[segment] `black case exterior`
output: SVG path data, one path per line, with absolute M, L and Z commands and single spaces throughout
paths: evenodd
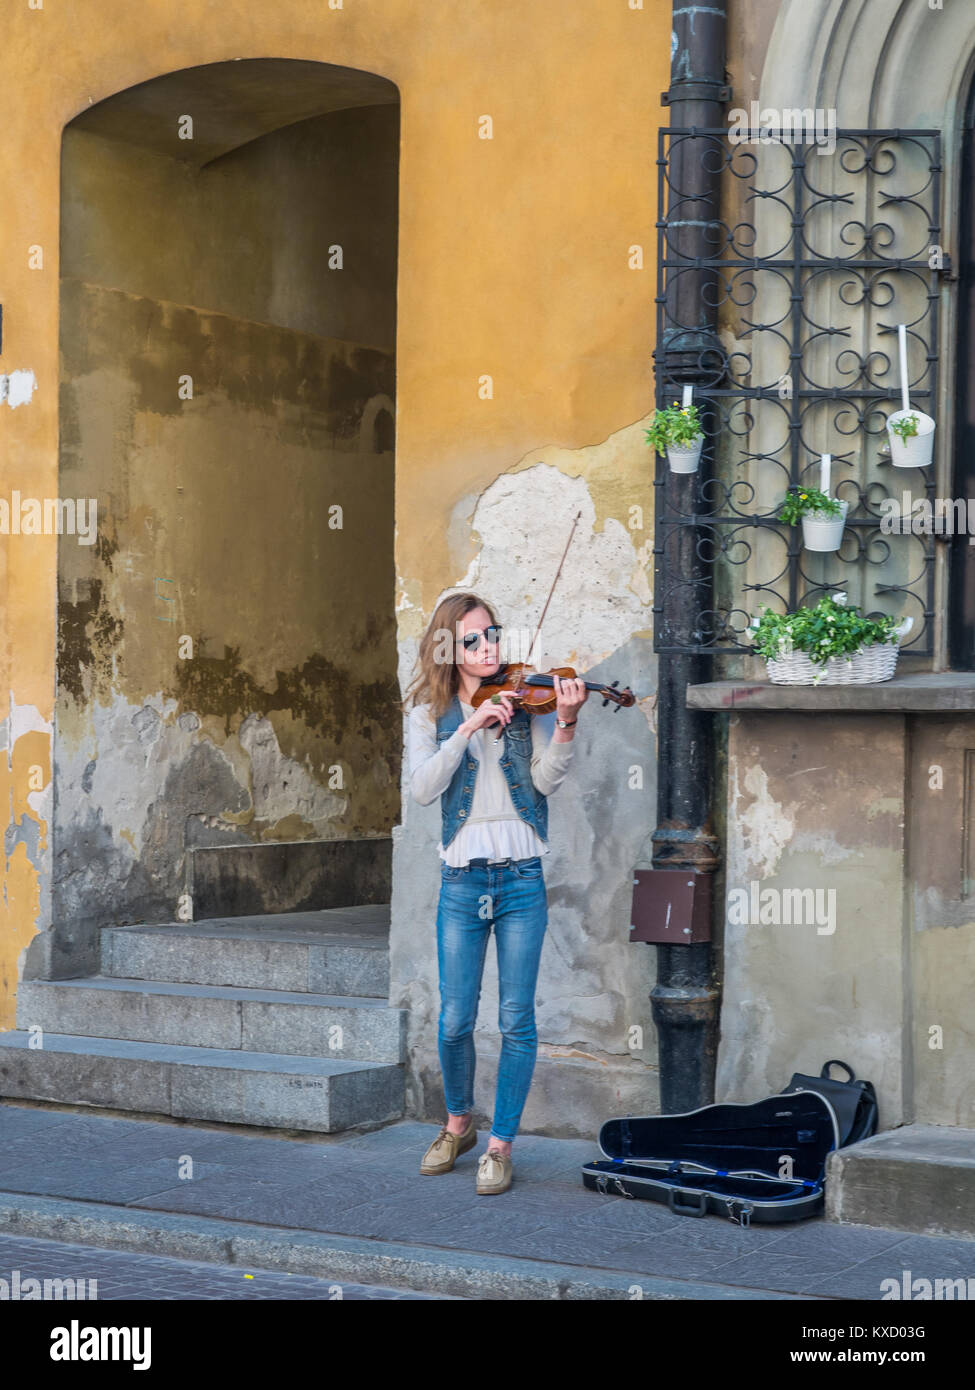
M 711 1105 L 685 1114 L 650 1117 L 625 1117 L 604 1122 L 599 1134 L 599 1146 L 606 1158 L 582 1165 L 583 1183 L 592 1190 L 664 1202 L 677 1214 L 701 1217 L 709 1212 L 726 1215 L 739 1224 L 787 1222 L 816 1215 L 824 1205 L 825 1156 L 842 1142 L 836 1113 L 828 1098 L 813 1090 L 795 1090 L 752 1103 Z

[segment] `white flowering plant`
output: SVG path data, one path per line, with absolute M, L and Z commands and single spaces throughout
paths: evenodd
M 918 415 L 912 412 L 889 422 L 890 430 L 899 435 L 903 441 L 918 435 Z
M 826 593 L 813 608 L 803 607 L 790 614 L 779 614 L 763 604 L 761 616 L 753 618 L 748 630 L 756 653 L 768 659 L 778 659 L 797 651 L 804 652 L 824 670 L 830 657 L 851 657 L 865 647 L 894 640 L 901 621 L 890 614 L 874 619 L 861 615 L 856 606 L 848 604 L 846 593 L 831 594 Z

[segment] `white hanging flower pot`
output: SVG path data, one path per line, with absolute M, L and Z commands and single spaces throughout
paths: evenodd
M 841 513 L 837 516 L 831 516 L 824 512 L 807 512 L 801 517 L 803 536 L 803 542 L 805 549 L 818 552 L 834 552 L 840 549 L 849 501 L 840 499 Z
M 899 467 L 914 468 L 929 466 L 933 460 L 935 420 L 926 414 L 917 410 L 910 409 L 895 412 L 888 418 L 887 425 L 892 464 Z M 893 424 L 910 416 L 915 417 L 917 433 L 904 438 L 892 429 Z
M 702 435 L 687 445 L 673 444 L 667 445 L 667 456 L 671 472 L 688 474 L 698 471 L 705 436 Z

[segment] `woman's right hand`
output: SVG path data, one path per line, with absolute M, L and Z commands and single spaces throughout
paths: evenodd
M 496 704 L 490 699 L 484 700 L 469 718 L 459 725 L 459 730 L 469 736 L 480 729 L 496 723 L 504 727 L 510 722 L 514 712 L 514 708 L 511 694 L 501 693 Z

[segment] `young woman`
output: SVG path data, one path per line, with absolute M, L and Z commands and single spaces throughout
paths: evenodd
M 528 715 L 503 694 L 498 705 L 486 700 L 476 710 L 470 701 L 484 678 L 498 673 L 500 629 L 491 606 L 474 594 L 460 592 L 440 602 L 419 645 L 418 673 L 408 690 L 411 793 L 423 805 L 442 798 L 441 881 L 436 929 L 441 1004 L 437 1037 L 448 1119 L 421 1160 L 421 1174 L 446 1174 L 477 1139 L 472 1112 L 476 1055 L 473 1036 L 488 940 L 493 924 L 498 964 L 501 1045 L 493 1122 L 487 1150 L 478 1162 L 476 1192 L 483 1195 L 505 1192 L 512 1182 L 511 1149 L 531 1083 L 537 1052 L 534 1004 L 541 950 L 547 923 L 547 902 L 541 859 L 547 848 L 547 799 L 562 782 L 570 765 L 578 713 L 588 696 L 584 681 L 553 679 L 558 704 L 554 716 Z

